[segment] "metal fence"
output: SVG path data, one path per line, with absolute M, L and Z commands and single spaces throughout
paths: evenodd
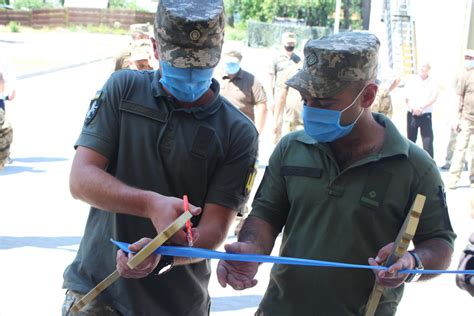
M 154 18 L 154 13 L 122 9 L 66 8 L 59 8 L 57 9 L 40 9 L 28 11 L 20 10 L 0 10 L 0 25 L 6 25 L 13 21 L 25 26 L 36 27 L 60 26 L 77 25 L 103 25 L 114 26 L 118 23 L 121 27 L 128 28 L 131 24 L 140 23 L 148 23 L 153 24 Z

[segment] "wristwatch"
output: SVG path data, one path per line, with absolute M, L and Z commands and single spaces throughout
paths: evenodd
M 414 258 L 415 264 L 414 270 L 424 270 L 424 267 L 420 257 L 419 256 L 413 249 L 412 251 L 408 251 L 409 254 Z M 405 281 L 407 283 L 411 282 L 415 282 L 420 278 L 421 274 L 422 273 L 412 273 L 411 272 Z

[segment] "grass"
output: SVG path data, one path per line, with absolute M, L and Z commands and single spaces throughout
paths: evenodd
M 82 32 L 97 33 L 106 34 L 125 35 L 129 35 L 129 30 L 124 28 L 119 25 L 112 27 L 104 25 L 70 25 L 66 27 L 56 27 L 46 26 L 39 28 L 34 28 L 26 26 L 23 26 L 18 22 L 11 21 L 8 25 L 0 25 L 0 32 L 12 33 L 25 32 L 47 32 L 62 31 L 67 30 L 71 32 Z
M 88 25 L 83 29 L 86 31 L 92 33 L 110 34 L 121 35 L 125 35 L 129 34 L 129 30 L 128 29 L 124 29 L 119 25 L 114 26 L 116 27 L 112 27 L 105 25 Z M 80 26 L 76 26 L 78 29 L 83 28 Z

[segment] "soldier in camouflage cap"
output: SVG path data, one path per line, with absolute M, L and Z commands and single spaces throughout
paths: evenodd
M 329 261 L 360 263 L 368 263 L 372 266 L 381 266 L 394 249 L 394 242 L 417 193 L 427 196 L 423 213 L 413 240 L 414 249 L 404 254 L 386 271 L 379 270 L 359 272 L 325 269 L 307 269 L 286 265 L 277 265 L 272 268 L 269 285 L 255 315 L 364 315 L 374 281 L 385 287 L 376 315 L 393 316 L 403 295 L 404 282 L 414 282 L 421 274 L 398 273 L 403 269 L 446 269 L 450 263 L 455 235 L 450 224 L 441 177 L 435 164 L 424 151 L 401 135 L 393 123 L 384 115 L 373 113 L 369 110 L 377 91 L 375 82 L 377 59 L 378 39 L 369 33 L 341 33 L 308 42 L 305 49 L 304 69 L 289 80 L 290 85 L 301 92 L 304 102 L 302 116 L 305 130 L 289 133 L 276 145 L 252 205 L 252 210 L 239 233 L 238 242 L 225 246 L 226 251 L 232 253 L 270 254 L 280 233 L 284 241 L 280 247 L 280 255 L 295 258 L 323 258 Z M 259 264 L 220 260 L 216 270 L 219 282 L 239 290 L 255 286 Z
M 185 0 L 159 0 L 155 23 L 155 37 L 159 46 L 159 59 L 167 62 L 173 66 L 179 68 L 214 68 L 218 63 L 220 58 L 224 36 L 225 17 L 224 12 L 224 5 L 222 0 L 193 1 Z
M 138 24 L 134 24 L 130 25 L 130 31 L 134 40 L 139 39 L 149 39 L 151 34 L 150 29 L 151 31 L 151 27 L 149 23 L 142 23 Z
M 134 24 L 130 25 L 130 30 L 131 40 L 115 57 L 115 65 L 114 72 L 123 69 L 129 69 L 133 62 L 131 59 L 131 53 L 134 48 L 136 41 L 140 42 L 147 41 L 151 44 L 150 37 L 151 32 L 150 31 L 150 26 L 148 23 L 144 24 Z
M 135 243 L 128 248 L 136 253 L 151 240 L 143 237 L 155 236 L 183 214 L 183 194 L 189 197 L 189 209 L 192 214 L 192 235 L 182 230 L 169 238 L 169 244 L 215 249 L 225 241 L 229 228 L 249 197 L 256 171 L 255 166 L 258 150 L 258 133 L 253 123 L 231 103 L 220 95 L 220 85 L 213 77 L 214 67 L 219 61 L 223 37 L 224 17 L 222 0 L 161 0 L 158 4 L 156 38 L 151 40 L 155 57 L 160 56 L 160 70 L 140 71 L 126 69 L 112 73 L 101 90 L 96 92 L 87 112 L 82 131 L 76 144 L 77 150 L 71 170 L 71 194 L 92 205 L 76 259 L 65 269 L 63 286 L 67 290 L 63 306 L 63 316 L 92 315 L 209 315 L 211 301 L 208 289 L 211 272 L 210 260 L 152 255 L 133 270 L 128 265 L 130 256 L 110 243 L 109 238 Z M 76 303 L 104 277 L 104 271 L 115 270 L 121 277 L 98 299 L 93 301 L 78 312 Z M 131 59 L 147 57 L 139 51 L 146 46 L 138 46 L 137 55 L 132 52 Z M 103 186 L 104 181 L 108 183 L 108 193 L 96 186 Z M 91 177 L 87 170 L 96 170 Z M 158 275 L 172 267 L 168 272 Z
M 153 52 L 152 44 L 150 40 L 136 40 L 131 46 L 131 50 L 130 63 L 129 68 L 136 70 L 153 70 L 152 60 Z
M 330 97 L 336 94 L 343 89 L 348 86 L 351 82 L 375 79 L 378 60 L 378 49 L 380 45 L 379 41 L 376 36 L 365 32 L 344 32 L 333 35 L 323 37 L 317 40 L 311 40 L 306 43 L 304 50 L 305 59 L 303 69 L 299 72 L 287 82 L 288 85 L 305 94 L 315 98 Z

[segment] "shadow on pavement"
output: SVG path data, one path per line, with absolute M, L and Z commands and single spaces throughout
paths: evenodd
M 46 157 L 25 157 L 23 158 L 16 158 L 12 159 L 13 162 L 32 163 L 52 162 L 56 162 L 69 160 L 66 158 Z
M 36 169 L 33 167 L 18 166 L 6 165 L 4 169 L 0 171 L 0 176 L 4 176 L 9 175 L 26 172 L 35 173 L 43 173 L 47 170 L 42 170 Z
M 23 166 L 25 165 L 19 166 L 15 163 L 23 163 L 28 164 L 39 163 L 60 162 L 70 160 L 66 158 L 48 157 L 24 157 L 22 158 L 16 158 L 12 159 L 11 163 L 6 164 L 4 170 L 0 171 L 0 176 L 15 174 L 27 172 L 34 173 L 42 173 L 47 170 L 37 169 L 35 167 Z
M 52 249 L 57 249 L 76 252 L 76 250 L 71 249 L 59 248 L 61 247 L 77 245 L 80 243 L 82 237 L 78 236 L 71 236 L 49 237 L 32 236 L 24 237 L 18 237 L 0 236 L 0 249 L 11 249 L 23 247 L 32 247 Z
M 240 295 L 238 296 L 214 297 L 212 297 L 211 310 L 213 312 L 235 311 L 240 309 L 255 307 L 256 310 L 258 306 L 263 297 L 262 295 Z

